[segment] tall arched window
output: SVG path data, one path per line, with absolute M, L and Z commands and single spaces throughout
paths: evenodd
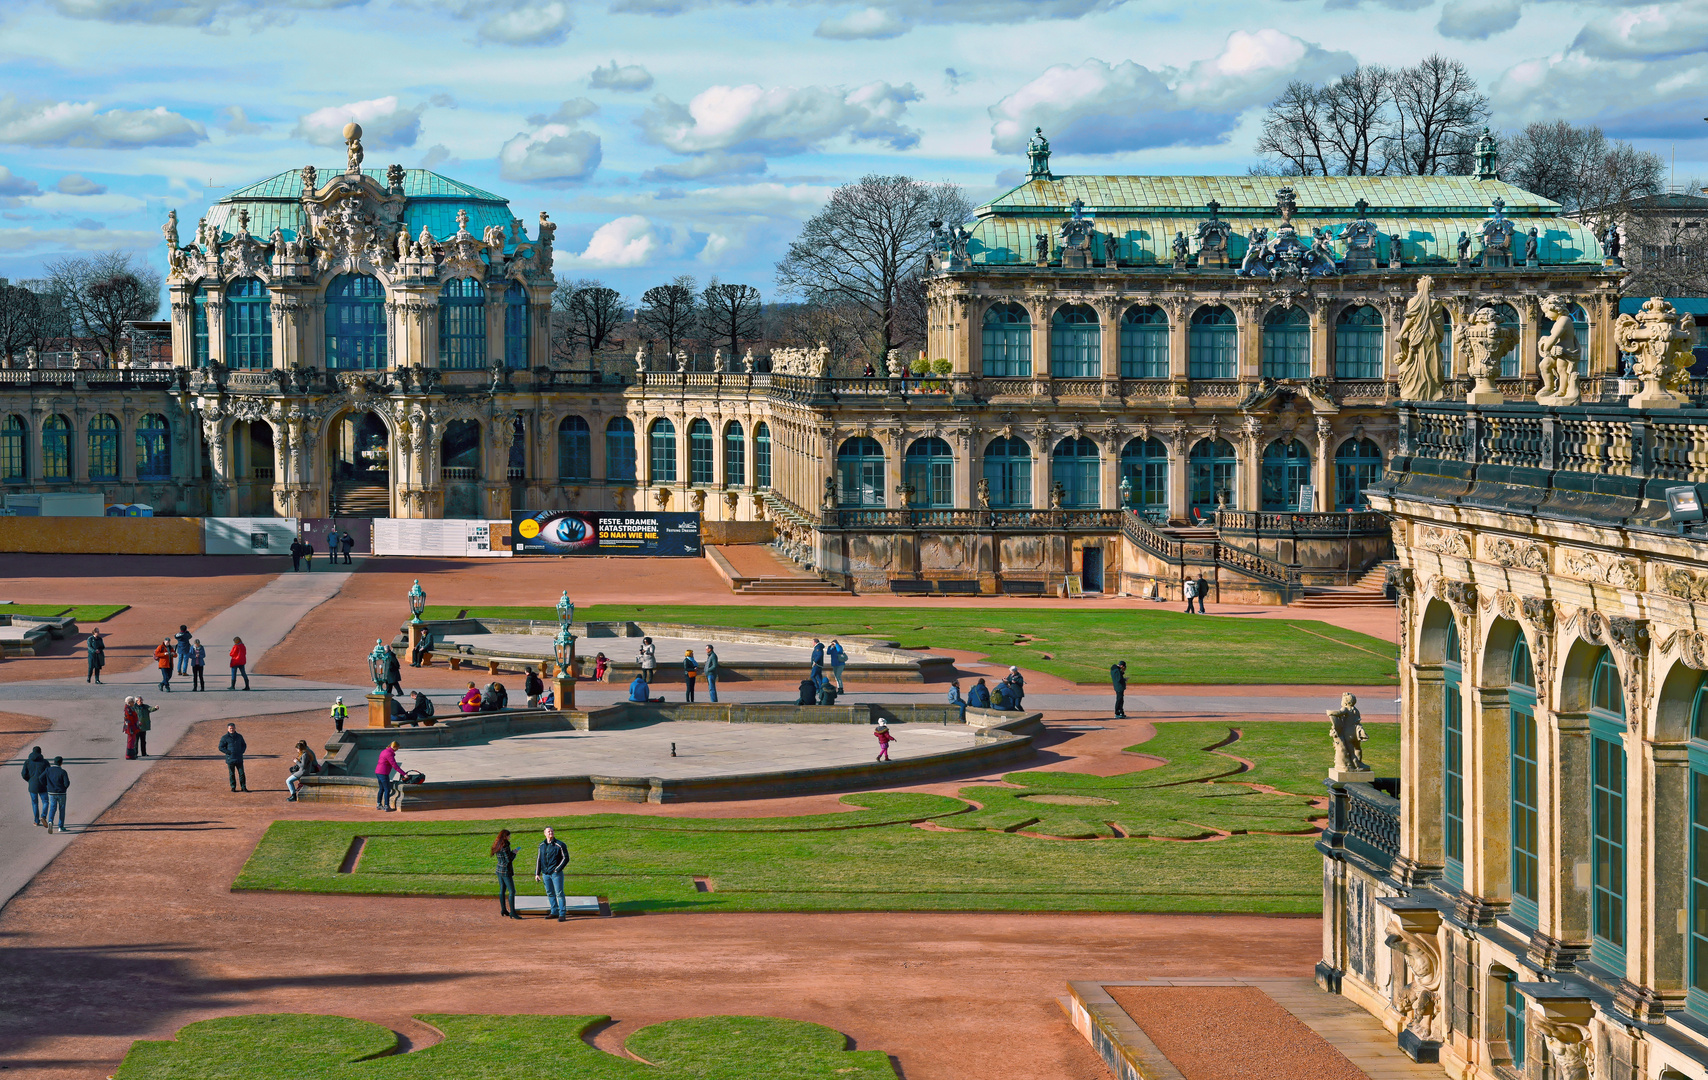
M 1050 332 L 1051 374 L 1055 377 L 1098 377 L 1100 373 L 1100 344 L 1101 330 L 1095 310 L 1086 305 L 1064 305 L 1056 311 L 1051 320 Z
M 674 483 L 678 477 L 676 436 L 674 426 L 668 419 L 661 418 L 654 421 L 649 430 L 649 447 L 650 479 L 652 483 Z
M 884 481 L 885 461 L 881 445 L 873 438 L 861 436 L 844 440 L 837 452 L 838 503 L 842 506 L 855 507 L 882 507 L 884 503 Z
M 1135 438 L 1126 444 L 1120 455 L 1120 490 L 1123 496 L 1123 506 L 1132 508 L 1149 518 L 1166 518 L 1168 509 L 1168 464 L 1166 447 L 1157 438 L 1139 439 Z
M 1521 322 L 1517 311 L 1512 305 L 1505 303 L 1493 304 L 1497 324 L 1511 330 L 1515 341 L 1521 340 Z M 1516 378 L 1521 374 L 1521 358 L 1519 346 L 1515 345 L 1500 361 L 1500 373 L 1501 377 Z
M 148 413 L 139 418 L 135 432 L 137 476 L 139 480 L 170 480 L 172 473 L 171 450 L 171 432 L 167 418 L 161 413 Z
M 1124 314 L 1120 326 L 1119 349 L 1120 376 L 1124 378 L 1162 379 L 1169 376 L 1169 328 L 1167 316 L 1160 307 L 1152 305 L 1130 307 Z
M 363 274 L 345 274 L 334 279 L 327 287 L 325 312 L 326 366 L 328 370 L 378 370 L 386 367 L 388 356 L 387 349 L 384 289 L 375 277 Z
M 62 415 L 51 415 L 44 420 L 42 432 L 42 475 L 45 480 L 69 480 L 71 476 L 71 425 L 68 419 Z
M 1450 620 L 1447 633 L 1443 669 L 1444 689 L 1442 711 L 1443 784 L 1442 791 L 1444 877 L 1455 886 L 1463 886 L 1464 814 L 1464 762 L 1462 688 L 1462 647 L 1456 622 Z
M 89 479 L 94 480 L 116 480 L 119 476 L 119 440 L 120 426 L 117 418 L 109 414 L 98 414 L 90 419 L 87 429 Z
M 1537 727 L 1535 716 L 1536 694 L 1531 656 L 1524 636 L 1520 632 L 1515 641 L 1510 670 L 1509 695 L 1509 761 L 1512 903 L 1512 913 L 1518 920 L 1531 927 L 1537 926 L 1539 887 L 1539 805 Z
M 725 425 L 724 434 L 725 462 L 724 481 L 727 486 L 738 487 L 746 485 L 745 436 L 741 423 L 733 421 Z
M 613 418 L 608 422 L 605 434 L 606 452 L 606 480 L 631 483 L 636 480 L 637 454 L 635 431 L 633 424 L 628 418 L 619 416 Z
M 1297 512 L 1300 508 L 1300 488 L 1310 482 L 1311 457 L 1303 443 L 1296 439 L 1285 443 L 1275 440 L 1264 451 L 1261 464 L 1260 510 L 1274 512 Z
M 767 423 L 761 422 L 756 425 L 754 437 L 755 463 L 755 486 L 761 490 L 771 487 L 772 477 L 771 437 Z
M 1336 377 L 1344 379 L 1381 379 L 1384 375 L 1384 334 L 1382 317 L 1374 306 L 1364 305 L 1343 310 L 1337 321 L 1335 336 L 1335 365 Z
M 1233 312 L 1223 305 L 1200 307 L 1192 316 L 1189 331 L 1189 377 L 1195 379 L 1231 379 L 1237 376 L 1237 322 Z
M 689 433 L 690 451 L 690 483 L 696 485 L 711 485 L 716 482 L 715 469 L 715 449 L 713 432 L 709 422 L 702 418 L 697 418 L 690 423 Z
M 0 482 L 25 482 L 28 478 L 29 425 L 22 417 L 11 413 L 0 422 Z
M 1454 377 L 1453 352 L 1453 338 L 1454 328 L 1451 314 L 1444 308 L 1441 315 L 1442 329 L 1442 336 L 1439 348 L 1441 377 L 1445 379 Z
M 439 366 L 444 369 L 461 370 L 478 370 L 486 367 L 487 342 L 484 286 L 472 277 L 447 281 L 441 286 L 439 300 Z
M 1365 490 L 1376 483 L 1382 475 L 1382 456 L 1374 441 L 1367 439 L 1349 439 L 1342 443 L 1336 454 L 1335 464 L 1336 476 L 1336 507 L 1340 510 L 1361 510 L 1365 508 Z
M 1027 310 L 1018 303 L 994 304 L 984 315 L 982 334 L 982 373 L 987 376 L 1000 377 L 1030 377 L 1032 373 L 1031 342 L 1031 327 Z
M 1578 372 L 1582 377 L 1589 374 L 1590 349 L 1589 324 L 1586 311 L 1580 304 L 1573 302 L 1568 307 L 1568 314 L 1574 326 L 1580 352 L 1578 364 Z
M 1063 438 L 1054 448 L 1051 458 L 1051 471 L 1052 487 L 1059 484 L 1063 491 L 1062 506 L 1068 508 L 1096 508 L 1100 502 L 1100 459 L 1096 445 L 1091 439 L 1082 436 L 1077 438 Z
M 1032 473 L 1033 461 L 1030 448 L 1025 441 L 1017 437 L 999 437 L 988 443 L 983 456 L 983 478 L 988 482 L 991 508 L 1029 508 L 1032 504 Z
M 227 286 L 224 317 L 225 353 L 223 360 L 229 367 L 237 369 L 264 369 L 272 367 L 272 343 L 269 289 L 259 279 L 247 278 L 235 281 Z
M 940 437 L 929 437 L 916 440 L 908 447 L 904 459 L 904 482 L 914 487 L 914 505 L 926 508 L 948 508 L 953 506 L 953 456 L 949 444 Z
M 520 283 L 512 281 L 507 287 L 504 298 L 504 345 L 506 366 L 511 369 L 526 369 L 529 365 L 530 320 L 527 289 Z
M 1224 508 L 1230 510 L 1238 508 L 1236 483 L 1237 461 L 1233 447 L 1225 440 L 1203 439 L 1193 446 L 1188 458 L 1188 482 L 1189 506 L 1205 514 Z
M 1611 972 L 1625 970 L 1626 925 L 1625 804 L 1626 795 L 1625 708 L 1619 672 L 1610 650 L 1601 649 L 1593 671 L 1589 716 L 1591 743 L 1590 839 L 1591 843 L 1591 959 Z
M 193 362 L 196 367 L 206 368 L 210 360 L 210 332 L 207 305 L 209 297 L 207 287 L 203 285 L 195 288 L 192 299 L 192 346 Z
M 448 481 L 470 482 L 481 480 L 481 427 L 479 422 L 471 420 L 458 420 L 447 423 L 441 441 L 441 461 L 443 478 Z
M 558 427 L 558 475 L 560 479 L 584 480 L 591 478 L 591 440 L 590 429 L 585 419 L 577 415 L 569 415 L 562 419 Z
M 1310 340 L 1309 315 L 1297 305 L 1285 308 L 1273 308 L 1265 315 L 1262 328 L 1262 376 L 1275 379 L 1308 379 L 1310 375 Z
M 527 426 L 519 414 L 511 416 L 511 437 L 507 467 L 508 480 L 516 481 L 525 479 L 527 475 L 527 453 L 528 447 Z

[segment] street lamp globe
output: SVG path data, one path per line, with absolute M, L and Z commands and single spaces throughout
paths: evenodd
M 566 677 L 572 675 L 571 667 L 574 659 L 574 648 L 576 637 L 570 632 L 568 623 L 564 623 L 554 639 L 553 646 L 554 656 L 557 662 L 560 675 Z
M 425 593 L 417 578 L 408 593 L 409 601 L 409 606 L 412 613 L 412 622 L 421 623 L 425 605 Z
M 566 629 L 573 622 L 575 605 L 569 598 L 566 590 L 564 590 L 556 606 L 557 613 L 560 626 Z
M 376 637 L 376 643 L 374 649 L 369 655 L 370 672 L 375 684 L 375 693 L 384 693 L 389 685 L 388 674 L 390 651 L 385 645 L 382 639 Z

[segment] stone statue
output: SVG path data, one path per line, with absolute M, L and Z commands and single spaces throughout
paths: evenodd
M 1040 231 L 1035 237 L 1035 249 L 1036 261 L 1041 264 L 1048 261 L 1050 248 L 1050 238 L 1047 232 Z
M 686 374 L 689 369 L 689 356 L 686 350 L 679 349 L 676 355 L 678 373 Z
M 1389 268 L 1400 268 L 1403 264 L 1403 239 L 1397 234 L 1389 234 Z
M 1397 917 L 1389 922 L 1385 944 L 1403 953 L 1406 971 L 1407 991 L 1397 1004 L 1404 1022 L 1404 1029 L 1422 1042 L 1435 1042 L 1437 1036 L 1440 987 L 1443 975 L 1437 937 L 1432 933 L 1423 933 L 1407 929 Z
M 1367 736 L 1361 722 L 1361 714 L 1357 708 L 1355 695 L 1346 692 L 1342 697 L 1339 709 L 1328 710 L 1326 714 L 1330 720 L 1335 752 L 1334 767 L 1330 774 L 1330 779 L 1345 779 L 1347 774 L 1363 774 L 1367 776 L 1371 773 L 1361 756 L 1361 747 Z
M 1537 227 L 1532 227 L 1528 230 L 1524 253 L 1525 263 L 1529 266 L 1537 266 L 1539 262 L 1539 236 Z
M 361 143 L 362 129 L 359 124 L 352 122 L 345 125 L 343 132 L 343 136 L 347 149 L 347 172 L 352 174 L 360 173 L 364 154 Z
M 1119 240 L 1115 235 L 1106 233 L 1104 237 L 1105 265 L 1109 268 L 1116 268 L 1118 264 L 1118 258 Z
M 891 379 L 896 379 L 902 375 L 902 363 L 899 357 L 899 350 L 892 349 L 885 356 L 885 368 L 887 376 Z
M 388 187 L 394 191 L 401 191 L 404 185 L 405 171 L 401 165 L 395 163 L 387 167 L 387 179 Z
M 725 369 L 725 359 L 721 348 L 715 350 L 712 365 L 712 369 L 714 373 L 722 373 Z
M 407 229 L 399 227 L 395 238 L 396 258 L 400 260 L 408 259 L 410 252 L 410 239 Z
M 1248 234 L 1247 241 L 1248 245 L 1239 270 L 1240 275 L 1248 275 L 1255 272 L 1262 272 L 1264 251 L 1268 235 L 1268 229 L 1260 227 L 1253 227 Z
M 991 505 L 991 485 L 988 478 L 981 477 L 977 483 L 976 490 L 978 505 L 981 509 L 989 509 Z
M 1176 267 L 1184 267 L 1189 253 L 1190 244 L 1184 232 L 1178 230 L 1172 242 L 1173 259 Z
M 1591 1080 L 1594 1045 L 1589 1030 L 1581 1025 L 1541 1020 L 1535 1024 L 1552 1064 L 1551 1075 L 1558 1080 Z
M 1062 509 L 1065 499 L 1065 484 L 1061 481 L 1055 481 L 1051 486 L 1049 498 L 1049 508 L 1053 510 Z
M 318 176 L 316 166 L 304 166 L 301 170 L 302 183 L 306 193 L 312 194 L 318 188 Z
M 40 368 L 39 356 L 36 347 L 32 345 L 27 347 L 25 352 L 26 364 L 26 369 L 35 370 Z
M 1578 405 L 1581 400 L 1578 365 L 1581 358 L 1581 349 L 1574 323 L 1570 316 L 1568 302 L 1561 296 L 1549 295 L 1541 303 L 1541 311 L 1553 322 L 1550 331 L 1538 341 L 1537 370 L 1542 382 L 1535 397 L 1538 404 L 1553 406 Z
M 645 372 L 649 370 L 649 363 L 648 346 L 644 341 L 637 349 L 635 356 L 636 372 Z
M 755 360 L 752 349 L 750 347 L 743 357 L 742 361 L 745 373 L 749 375 L 753 374 L 755 370 Z
M 1485 304 L 1472 315 L 1463 335 L 1464 354 L 1467 358 L 1467 370 L 1476 381 L 1466 398 L 1468 404 L 1500 404 L 1504 402 L 1503 394 L 1493 385 L 1492 380 L 1499 370 L 1499 361 L 1516 344 L 1517 334 L 1511 327 L 1500 325 L 1493 308 Z
M 1462 231 L 1457 243 L 1457 261 L 1460 266 L 1466 266 L 1469 262 L 1469 254 L 1471 243 L 1468 233 Z
M 823 490 L 823 504 L 825 509 L 834 509 L 838 506 L 837 484 L 835 476 L 827 476 L 824 481 Z
M 822 340 L 813 352 L 813 374 L 819 378 L 827 378 L 830 374 L 830 350 Z
M 168 218 L 162 228 L 162 234 L 170 251 L 176 251 L 180 248 L 177 211 L 174 209 L 169 211 Z
M 948 233 L 951 256 L 957 266 L 965 266 L 970 262 L 969 250 L 969 243 L 972 235 L 971 231 L 958 225 L 950 228 Z
M 1124 508 L 1131 505 L 1132 487 L 1131 476 L 1123 474 L 1118 484 L 1119 505 Z
M 1398 362 L 1401 399 L 1413 401 L 1436 401 L 1443 396 L 1443 383 L 1439 352 L 1443 337 L 1442 306 L 1432 295 L 1433 279 L 1428 274 L 1419 278 L 1414 296 L 1408 301 L 1398 335 Z
M 1639 314 L 1621 314 L 1614 327 L 1614 336 L 1618 348 L 1632 357 L 1632 374 L 1643 382 L 1638 394 L 1628 400 L 1630 408 L 1679 408 L 1682 402 L 1669 391 L 1679 386 L 1693 360 L 1692 335 L 1681 327 L 1679 315 L 1669 302 L 1658 296 L 1644 302 Z
M 1603 245 L 1606 256 L 1616 264 L 1621 264 L 1620 254 L 1621 238 L 1619 229 L 1616 224 L 1609 224 L 1603 235 Z

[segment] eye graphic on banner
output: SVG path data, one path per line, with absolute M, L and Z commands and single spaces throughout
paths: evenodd
M 700 515 L 693 513 L 654 513 L 555 511 L 514 511 L 512 517 L 513 550 L 516 555 L 603 555 L 700 556 Z

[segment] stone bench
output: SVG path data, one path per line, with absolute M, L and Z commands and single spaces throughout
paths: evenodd
M 50 636 L 55 639 L 64 639 L 77 634 L 79 630 L 75 618 L 68 616 L 6 615 L 0 612 L 13 626 L 39 626 L 45 628 Z
M 608 898 L 595 896 L 575 896 L 566 894 L 563 901 L 568 915 L 611 917 L 611 913 Z M 517 895 L 513 900 L 513 909 L 518 915 L 533 914 L 549 917 L 550 911 L 549 898 L 545 896 L 531 896 Z

